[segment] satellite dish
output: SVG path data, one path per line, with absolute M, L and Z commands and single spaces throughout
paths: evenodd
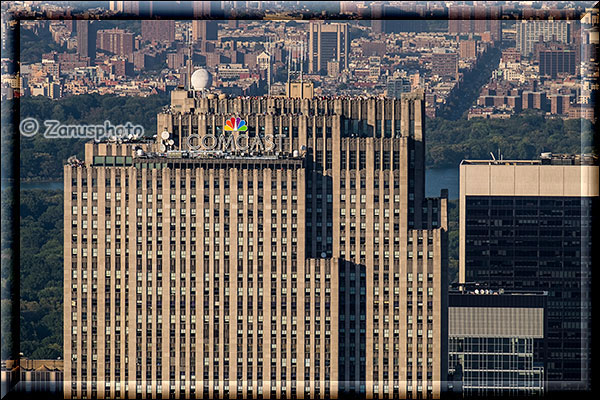
M 161 138 L 164 140 L 170 139 L 169 138 L 170 135 L 169 132 L 165 130 L 161 134 Z
M 326 258 L 327 255 L 326 252 L 322 252 L 321 255 L 322 258 Z
M 172 140 L 168 140 L 168 144 L 170 145 L 174 145 L 174 141 Z
M 165 152 L 166 150 L 166 146 L 163 144 L 160 145 L 160 150 L 161 152 Z
M 211 86 L 212 80 L 210 73 L 205 69 L 197 69 L 192 75 L 191 79 L 191 83 L 193 90 L 201 90 L 209 88 Z

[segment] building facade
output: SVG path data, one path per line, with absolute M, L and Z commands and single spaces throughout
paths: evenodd
M 424 198 L 424 95 L 411 93 L 397 99 L 218 98 L 175 89 L 169 109 L 157 116 L 157 143 L 88 143 L 85 161 L 65 165 L 65 397 L 246 398 L 336 398 L 348 392 L 370 398 L 439 398 L 446 375 L 445 321 L 447 198 Z
M 558 42 L 566 44 L 571 43 L 571 25 L 569 21 L 557 20 L 559 21 L 535 21 L 521 20 L 516 25 L 516 47 L 522 56 L 528 57 L 533 54 L 536 42 Z
M 309 26 L 308 43 L 309 47 L 308 60 L 308 72 L 314 74 L 327 72 L 327 61 L 338 61 L 341 69 L 348 70 L 348 55 L 350 50 L 349 43 L 349 34 L 348 25 L 344 23 L 336 23 L 326 24 L 322 22 L 311 22 Z
M 92 21 L 84 20 L 77 20 L 76 24 L 77 36 L 77 52 L 80 58 L 88 58 L 92 63 L 95 59 L 96 53 L 96 27 Z
M 432 53 L 431 58 L 431 70 L 432 74 L 437 75 L 441 77 L 449 77 L 454 79 L 458 81 L 458 53 L 444 50 L 445 51 L 441 51 Z
M 193 20 L 192 23 L 192 41 L 207 40 L 218 40 L 218 22 L 211 20 Z
M 506 291 L 502 289 L 487 289 L 482 285 L 460 285 L 449 292 L 448 306 L 449 378 L 452 392 L 470 398 L 489 396 L 500 397 L 505 396 L 518 397 L 544 394 L 545 384 L 545 359 L 535 354 L 534 347 L 545 348 L 545 322 L 546 292 L 528 292 Z
M 460 245 L 459 282 L 478 282 L 513 290 L 548 291 L 547 324 L 547 350 L 537 349 L 546 354 L 548 391 L 568 388 L 585 389 L 589 387 L 590 345 L 590 322 L 591 238 L 592 208 L 598 204 L 598 166 L 587 156 L 560 156 L 543 153 L 543 159 L 528 161 L 463 161 L 460 167 Z
M 97 31 L 97 48 L 103 50 L 104 50 L 116 55 L 128 57 L 132 56 L 134 49 L 134 38 L 132 33 L 122 29 L 118 29 L 101 30 Z
M 545 77 L 549 77 L 553 79 L 560 75 L 576 75 L 577 73 L 576 53 L 574 50 L 562 49 L 545 49 L 539 51 L 539 68 L 540 76 Z
M 142 40 L 152 42 L 154 41 L 163 42 L 171 44 L 175 41 L 175 20 L 141 20 L 141 30 Z
M 448 32 L 454 34 L 466 34 L 471 33 L 480 34 L 489 32 L 492 40 L 496 41 L 502 39 L 501 12 L 501 7 L 492 5 L 452 5 L 448 7 Z

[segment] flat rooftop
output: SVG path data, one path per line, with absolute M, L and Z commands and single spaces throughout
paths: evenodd
M 533 160 L 497 160 L 493 159 L 489 160 L 463 160 L 460 165 L 540 165 L 598 165 L 598 156 L 591 154 L 564 154 L 542 153 L 539 159 Z

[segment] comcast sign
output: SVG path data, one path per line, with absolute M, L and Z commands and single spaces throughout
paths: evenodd
M 223 128 L 225 133 L 219 135 L 207 134 L 201 136 L 197 134 L 192 134 L 186 138 L 187 146 L 190 151 L 204 151 L 259 152 L 275 152 L 283 150 L 283 141 L 284 135 L 279 134 L 275 135 L 270 134 L 262 135 L 250 136 L 246 133 L 248 129 L 245 121 L 239 118 L 231 118 L 227 121 Z

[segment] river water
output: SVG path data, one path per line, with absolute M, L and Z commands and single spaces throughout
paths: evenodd
M 441 189 L 448 189 L 449 193 L 449 199 L 457 199 L 459 195 L 459 170 L 457 166 L 456 168 L 432 169 L 426 169 L 426 197 L 439 197 Z M 36 189 L 49 190 L 63 190 L 63 181 L 48 181 L 46 182 L 21 182 L 20 186 L 22 190 Z

